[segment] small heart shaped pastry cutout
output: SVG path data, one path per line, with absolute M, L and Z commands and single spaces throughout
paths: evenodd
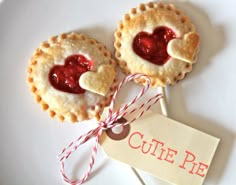
M 113 66 L 105 64 L 99 66 L 97 71 L 92 71 L 86 72 L 82 74 L 79 80 L 79 83 L 82 88 L 97 94 L 99 94 L 103 96 L 105 96 L 109 90 L 114 80 L 116 75 L 116 71 Z
M 198 51 L 199 41 L 200 43 L 200 38 L 198 34 L 194 32 L 190 32 L 186 34 L 185 34 L 183 38 L 177 38 L 172 40 L 168 43 L 167 50 L 168 54 L 172 57 L 189 63 L 194 63 L 195 57 Z

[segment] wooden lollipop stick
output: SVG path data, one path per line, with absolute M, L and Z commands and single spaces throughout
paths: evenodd
M 146 185 L 144 181 L 135 168 L 131 167 L 132 170 L 138 179 L 141 185 Z
M 168 116 L 167 105 L 166 95 L 165 88 L 163 87 L 158 87 L 159 94 L 160 92 L 163 96 L 160 100 L 161 109 L 162 115 Z

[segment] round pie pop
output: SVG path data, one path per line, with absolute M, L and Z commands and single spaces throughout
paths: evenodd
M 133 8 L 129 13 L 125 15 L 123 20 L 119 24 L 119 26 L 115 33 L 115 41 L 114 45 L 116 50 L 116 56 L 118 59 L 119 65 L 125 74 L 143 73 L 149 76 L 152 82 L 152 87 L 161 86 L 165 86 L 170 84 L 174 84 L 178 81 L 184 78 L 185 74 L 192 70 L 192 64 L 196 62 L 196 56 L 198 52 L 200 39 L 198 34 L 195 31 L 195 27 L 184 13 L 171 4 L 153 3 L 152 2 L 147 4 L 142 4 L 137 8 Z M 136 80 L 137 83 L 145 84 L 145 79 Z
M 71 33 L 53 37 L 47 41 L 42 43 L 38 49 L 34 53 L 30 61 L 30 64 L 28 68 L 28 80 L 31 90 L 36 97 L 36 101 L 41 104 L 43 110 L 48 111 L 51 117 L 55 117 L 62 121 L 76 122 L 94 118 L 99 119 L 100 114 L 105 106 L 109 105 L 113 93 L 115 89 L 117 72 L 116 67 L 116 62 L 112 59 L 111 54 L 105 47 L 105 46 L 93 39 L 83 34 Z

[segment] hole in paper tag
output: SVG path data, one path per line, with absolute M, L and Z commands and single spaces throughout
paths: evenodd
M 121 134 L 123 131 L 123 126 L 118 126 L 116 127 L 115 127 L 111 129 L 114 134 Z
M 124 139 L 129 135 L 130 129 L 130 125 L 126 125 L 123 127 L 121 126 L 115 127 L 112 129 L 107 130 L 106 133 L 109 138 L 113 140 L 120 140 Z M 119 118 L 121 119 L 117 120 L 118 123 L 123 123 L 128 121 L 124 118 Z

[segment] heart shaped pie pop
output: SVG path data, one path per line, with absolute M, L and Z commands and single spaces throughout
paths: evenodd
M 118 28 L 115 33 L 115 41 L 114 45 L 116 50 L 116 55 L 120 67 L 125 74 L 143 73 L 149 76 L 152 82 L 152 87 L 161 86 L 165 86 L 170 84 L 174 84 L 178 81 L 184 78 L 185 74 L 191 71 L 193 62 L 196 62 L 197 54 L 199 50 L 199 43 L 200 39 L 198 34 L 195 32 L 195 28 L 186 15 L 172 4 L 165 4 L 152 2 L 147 4 L 141 4 L 139 7 L 131 9 L 129 13 L 127 13 L 119 24 Z M 137 83 L 146 84 L 145 80 L 141 79 Z
M 48 111 L 51 117 L 55 117 L 62 121 L 76 122 L 94 118 L 98 119 L 105 106 L 109 105 L 112 95 L 114 92 L 116 84 L 116 77 L 117 73 L 116 68 L 116 62 L 112 59 L 111 54 L 105 47 L 105 46 L 93 39 L 83 34 L 69 33 L 58 36 L 52 37 L 47 41 L 42 43 L 32 56 L 28 70 L 28 80 L 31 90 L 36 97 L 36 101 L 41 104 L 43 110 Z

